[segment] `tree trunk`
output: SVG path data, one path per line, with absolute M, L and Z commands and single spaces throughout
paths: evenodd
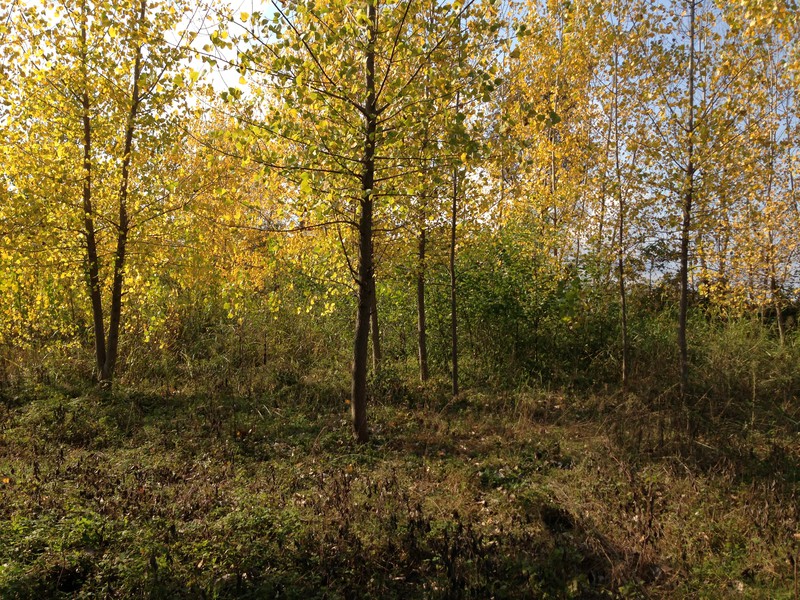
M 689 388 L 687 330 L 688 298 L 689 291 L 688 278 L 688 262 L 691 227 L 691 220 L 694 198 L 694 111 L 695 46 L 695 0 L 689 0 L 690 38 L 690 57 L 688 79 L 688 103 L 687 144 L 686 184 L 683 201 L 682 212 L 681 242 L 680 257 L 680 291 L 678 340 L 680 359 L 680 393 L 682 401 L 686 404 Z
M 785 334 L 782 310 L 782 301 L 779 287 L 778 285 L 774 237 L 772 231 L 769 231 L 767 236 L 768 240 L 769 287 L 776 314 L 776 321 L 778 330 L 780 346 L 785 346 Z M 771 199 L 771 189 L 767 199 Z
M 127 240 L 130 228 L 127 206 L 134 133 L 140 102 L 139 82 L 142 69 L 142 46 L 138 45 L 136 49 L 131 96 L 131 103 L 126 125 L 125 133 L 120 186 L 118 197 L 118 217 L 117 244 L 115 253 L 106 359 L 102 372 L 101 384 L 111 386 L 117 361 L 120 329 L 122 318 L 122 301 L 124 282 L 124 270 L 127 248 Z M 146 0 L 141 0 L 138 22 L 145 23 Z
M 86 7 L 84 2 L 82 7 L 81 42 L 82 42 L 84 87 L 82 96 L 83 152 L 83 165 L 84 173 L 82 198 L 84 215 L 84 236 L 86 244 L 86 259 L 87 281 L 92 310 L 97 376 L 99 380 L 103 379 L 102 375 L 106 362 L 106 353 L 105 330 L 101 287 L 99 272 L 99 261 L 92 198 L 92 126 L 90 114 L 90 101 L 88 89 L 87 52 Z
M 685 193 L 682 211 L 683 215 L 681 233 L 680 266 L 680 291 L 678 341 L 680 357 L 680 397 L 685 401 L 688 394 L 688 356 L 687 333 L 688 298 L 689 289 L 688 280 L 688 261 L 693 194 L 691 186 L 693 167 L 690 161 L 687 171 L 687 176 L 689 187 Z
M 372 351 L 373 371 L 377 371 L 380 365 L 382 358 L 380 339 L 380 334 L 377 303 L 377 294 L 375 289 L 372 296 L 371 317 Z
M 555 151 L 551 148 L 550 155 L 550 193 L 552 205 L 552 219 L 554 235 L 556 240 L 553 246 L 553 254 L 560 271 L 561 261 L 559 247 L 558 233 L 559 219 L 558 208 L 556 196 L 558 185 L 558 178 Z M 548 134 L 554 147 L 556 137 L 554 128 L 551 126 Z
M 623 217 L 621 213 L 620 220 L 620 249 L 618 262 L 621 321 L 622 352 L 621 359 L 621 382 L 623 394 L 627 391 L 628 386 L 629 366 L 629 345 L 628 336 L 627 307 L 626 286 L 624 264 L 624 254 L 622 248 L 622 233 Z
M 368 436 L 366 412 L 366 391 L 368 344 L 372 298 L 374 291 L 371 275 L 372 265 L 370 242 L 372 214 L 372 199 L 361 199 L 361 214 L 359 222 L 359 235 L 358 304 L 354 345 L 354 354 L 352 374 L 351 414 L 354 433 L 357 440 L 362 443 L 368 441 Z
M 784 323 L 781 304 L 781 300 L 775 276 L 771 275 L 771 292 L 776 313 L 776 320 L 778 329 L 780 346 L 783 347 L 785 344 L 785 334 Z
M 598 254 L 602 252 L 607 197 L 607 179 L 604 177 L 601 182 L 600 199 L 600 205 L 598 229 L 598 244 L 597 248 Z M 604 165 L 609 159 L 611 138 L 613 123 L 613 119 L 610 115 L 606 132 L 604 156 Z
M 426 318 L 425 295 L 425 264 L 426 242 L 426 231 L 424 226 L 420 230 L 418 248 L 417 283 L 417 305 L 418 327 L 418 353 L 421 383 L 427 381 L 429 377 L 428 364 Z
M 369 39 L 365 57 L 366 67 L 365 89 L 366 93 L 364 151 L 362 159 L 360 214 L 359 222 L 358 305 L 354 344 L 354 356 L 352 374 L 351 415 L 354 434 L 359 443 L 366 443 L 369 437 L 367 425 L 366 406 L 367 402 L 366 389 L 368 342 L 371 315 L 375 290 L 374 285 L 372 244 L 373 224 L 373 188 L 374 184 L 377 119 L 375 76 L 375 47 L 377 32 L 377 1 L 367 1 L 367 11 L 369 26 Z
M 454 165 L 453 172 L 453 180 L 450 243 L 449 267 L 450 271 L 450 288 L 451 296 L 450 300 L 451 316 L 451 349 L 452 371 L 452 391 L 453 397 L 457 397 L 459 392 L 458 369 L 458 343 L 457 310 L 456 265 L 456 246 L 458 198 L 458 167 Z
M 616 189 L 619 213 L 618 224 L 618 278 L 620 299 L 622 348 L 621 363 L 621 384 L 623 393 L 627 392 L 628 383 L 629 363 L 627 308 L 625 269 L 625 213 L 626 209 L 625 198 L 622 187 L 622 177 L 620 157 L 619 108 L 618 63 L 618 50 L 615 46 L 614 53 L 614 68 L 613 81 L 614 103 L 615 158 L 615 167 Z

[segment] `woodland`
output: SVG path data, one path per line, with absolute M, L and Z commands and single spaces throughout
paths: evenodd
M 0 0 L 0 598 L 800 598 L 800 333 L 797 322 L 800 299 L 800 14 L 794 0 L 234 0 Z

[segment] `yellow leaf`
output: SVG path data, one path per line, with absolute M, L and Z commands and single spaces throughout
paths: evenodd
M 249 19 L 249 13 L 245 12 L 241 12 L 240 14 L 240 18 L 242 22 L 247 22 Z
M 306 173 L 304 173 L 301 179 L 301 183 L 300 188 L 304 194 L 308 194 L 312 192 L 312 188 L 311 184 L 309 180 L 309 175 Z

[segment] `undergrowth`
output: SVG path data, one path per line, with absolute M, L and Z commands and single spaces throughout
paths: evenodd
M 799 520 L 800 437 L 781 417 L 769 418 L 766 408 L 719 428 L 710 421 L 685 434 L 664 400 L 658 407 L 635 396 L 575 397 L 526 389 L 506 393 L 468 392 L 455 402 L 446 399 L 444 381 L 422 388 L 389 371 L 373 381 L 372 440 L 366 447 L 353 444 L 348 429 L 344 387 L 318 388 L 311 377 L 276 383 L 271 394 L 249 394 L 118 390 L 112 397 L 88 390 L 45 387 L 7 392 L 0 409 L 0 598 L 719 598 L 796 598 Z

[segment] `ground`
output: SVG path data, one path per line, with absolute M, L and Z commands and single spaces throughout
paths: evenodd
M 309 397 L 303 389 L 246 397 L 225 393 L 147 393 L 118 389 L 113 395 L 51 386 L 7 393 L 0 406 L 0 597 L 5 598 L 663 598 L 797 598 L 800 519 L 796 492 L 800 489 L 800 438 L 796 429 L 734 421 L 687 436 L 664 412 L 648 411 L 643 400 L 568 396 L 527 390 L 504 393 L 469 391 L 455 402 L 434 388 L 393 395 L 370 405 L 371 441 L 361 447 L 351 439 L 344 398 Z

